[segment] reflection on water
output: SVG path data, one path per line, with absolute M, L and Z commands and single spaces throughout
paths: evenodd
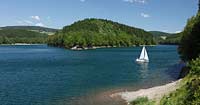
M 179 62 L 178 64 L 175 64 L 171 66 L 165 71 L 167 75 L 168 74 L 171 78 L 178 79 L 180 75 L 175 75 L 178 74 L 181 72 L 182 68 L 186 66 L 187 65 L 183 62 Z
M 141 78 L 146 78 L 148 75 L 148 63 L 138 63 L 139 67 L 140 65 L 139 71 L 141 75 Z

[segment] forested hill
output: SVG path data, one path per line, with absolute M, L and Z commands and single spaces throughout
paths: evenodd
M 30 44 L 37 43 L 46 43 L 46 42 L 48 35 L 52 35 L 56 33 L 55 32 L 59 30 L 55 29 L 43 27 L 35 26 L 7 26 L 5 27 L 0 27 L 0 44 L 7 44 L 22 43 L 26 43 Z
M 26 30 L 40 32 L 40 33 L 53 34 L 57 31 L 59 30 L 57 29 L 49 28 L 37 26 L 7 26 L 5 27 L 0 27 L 0 29 L 17 29 Z
M 49 28 L 37 26 L 7 26 L 5 27 L 0 27 L 0 29 L 17 29 L 30 30 L 42 31 L 49 32 L 56 32 L 58 29 Z
M 181 39 L 181 35 L 182 37 L 181 33 L 169 33 L 157 31 L 150 31 L 150 33 L 152 33 L 154 37 L 159 44 L 179 44 Z
M 174 33 L 176 34 L 171 34 L 171 35 L 166 37 L 166 39 L 161 41 L 160 44 L 173 44 L 177 45 L 180 44 L 181 39 L 182 37 L 182 33 Z
M 84 47 L 103 46 L 124 46 L 143 45 L 149 45 L 156 44 L 155 42 L 152 34 L 148 32 L 141 29 L 132 27 L 122 24 L 108 20 L 98 19 L 87 19 L 80 21 L 74 23 L 74 24 L 65 27 L 54 35 L 48 37 L 48 44 L 50 45 L 63 47 L 70 48 L 75 46 Z
M 172 34 L 168 33 L 159 31 L 148 31 L 151 33 L 155 36 L 170 36 Z
M 46 40 L 48 36 L 47 34 L 37 32 L 33 31 L 18 29 L 1 29 L 0 32 L 0 44 L 7 44 L 22 43 L 27 43 L 31 44 L 36 43 L 46 43 Z

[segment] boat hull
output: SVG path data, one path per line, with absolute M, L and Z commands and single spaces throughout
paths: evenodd
M 142 59 L 136 59 L 136 62 L 143 63 L 148 63 L 149 61 L 150 60 Z

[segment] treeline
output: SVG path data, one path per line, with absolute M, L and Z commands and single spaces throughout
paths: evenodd
M 48 35 L 46 34 L 42 34 L 38 32 L 28 31 L 29 30 L 13 29 L 2 29 L 4 30 L 0 30 L 0 44 L 7 44 L 22 43 L 27 43 L 31 44 L 40 43 L 46 43 L 46 42 Z
M 124 46 L 143 45 L 152 45 L 156 44 L 156 43 L 151 33 L 144 31 L 144 30 L 132 27 L 107 20 L 99 19 L 84 19 L 86 20 L 76 22 L 73 24 L 69 26 L 64 27 L 63 29 L 52 36 L 49 36 L 48 41 L 48 45 L 58 46 L 62 47 L 69 48 L 76 46 L 83 47 L 102 46 Z

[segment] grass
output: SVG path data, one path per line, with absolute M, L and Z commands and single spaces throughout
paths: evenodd
M 155 101 L 150 100 L 146 97 L 142 97 L 138 98 L 130 103 L 132 105 L 155 105 Z

